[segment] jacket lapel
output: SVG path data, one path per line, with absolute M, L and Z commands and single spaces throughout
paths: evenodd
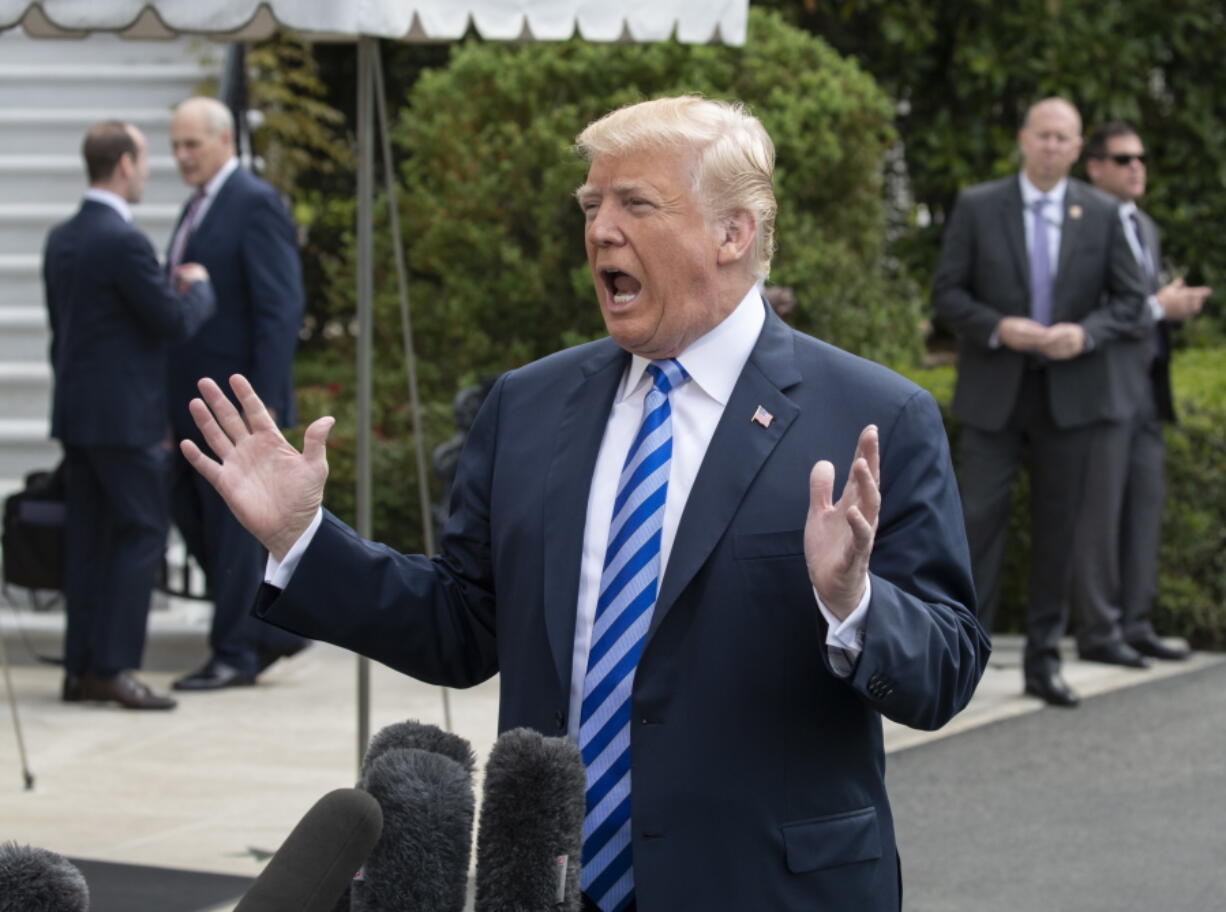
M 549 513 L 544 522 L 544 615 L 550 647 L 562 688 L 569 693 L 575 629 L 577 599 L 588 498 L 594 469 L 615 394 L 629 356 L 609 338 L 597 345 L 597 352 L 581 366 L 562 412 L 545 481 L 545 510 Z
M 767 307 L 766 323 L 725 408 L 707 450 L 682 515 L 664 575 L 648 634 L 649 639 L 724 535 L 746 493 L 761 468 L 799 413 L 799 409 L 783 392 L 802 379 L 796 365 L 792 331 Z M 759 406 L 772 416 L 767 427 L 752 420 Z
M 1084 202 L 1080 187 L 1073 179 L 1069 179 L 1065 195 L 1063 217 L 1061 229 L 1060 247 L 1053 289 L 1053 320 L 1057 319 L 1060 299 L 1059 292 L 1062 277 L 1066 275 L 1074 252 L 1081 238 L 1084 220 L 1081 216 Z
M 1006 186 L 1006 191 L 1001 199 L 1000 208 L 1003 236 L 1009 249 L 1021 283 L 1028 289 L 1030 288 L 1030 270 L 1025 239 L 1024 210 L 1020 187 L 1015 177 Z
M 207 242 L 208 234 L 215 225 L 225 224 L 226 218 L 226 211 L 232 200 L 238 184 L 242 179 L 240 166 L 227 177 L 208 206 L 203 217 L 193 228 L 184 251 L 184 262 L 194 259 L 188 252 L 194 252 L 194 247 L 204 239 L 206 249 L 211 245 Z

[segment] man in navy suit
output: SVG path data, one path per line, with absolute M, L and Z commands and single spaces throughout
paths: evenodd
M 924 729 L 938 728 L 970 700 L 990 650 L 977 619 L 960 507 L 939 412 L 930 396 L 894 373 L 787 328 L 758 294 L 774 249 L 773 145 L 759 122 L 738 105 L 683 96 L 628 106 L 592 124 L 577 139 L 591 169 L 578 194 L 595 291 L 610 337 L 552 355 L 502 376 L 486 399 L 461 457 L 440 555 L 411 557 L 363 540 L 320 507 L 329 417 L 308 427 L 302 455 L 287 446 L 247 381 L 231 378 L 243 415 L 210 379 L 190 408 L 218 462 L 187 440 L 181 449 L 271 552 L 269 574 L 256 613 L 303 635 L 332 640 L 428 682 L 464 687 L 501 674 L 500 730 L 523 726 L 577 740 L 589 778 L 582 885 L 589 909 L 652 912 L 723 909 L 899 909 L 901 884 L 891 813 L 885 791 L 881 715 Z
M 196 190 L 184 209 L 170 243 L 168 269 L 189 258 L 208 268 L 217 294 L 217 313 L 192 340 L 175 351 L 169 370 L 171 421 L 178 437 L 196 435 L 186 408 L 200 377 L 224 378 L 235 372 L 246 374 L 283 428 L 294 423 L 292 362 L 305 303 L 295 227 L 273 187 L 242 169 L 234 155 L 234 124 L 229 109 L 214 99 L 199 97 L 184 101 L 175 111 L 171 126 L 172 148 L 182 179 Z M 304 640 L 249 617 L 264 559 L 263 548 L 241 527 L 213 490 L 178 457 L 173 468 L 172 514 L 188 548 L 203 567 L 215 607 L 209 638 L 211 656 L 203 667 L 173 682 L 176 690 L 210 690 L 254 683 L 258 674 L 274 661 L 302 650 Z
M 51 355 L 55 379 L 51 434 L 63 444 L 66 476 L 66 630 L 63 700 L 116 702 L 131 709 L 170 709 L 176 702 L 149 689 L 133 672 L 141 666 L 151 594 L 163 556 L 167 521 L 165 470 L 169 459 L 164 378 L 169 347 L 189 337 L 213 311 L 214 301 L 206 270 L 198 264 L 181 263 L 168 284 L 148 239 L 133 226 L 129 204 L 139 202 L 147 173 L 146 138 L 132 125 L 111 121 L 94 126 L 82 145 L 90 185 L 78 214 L 50 232 L 44 253 L 43 276 L 52 334 Z

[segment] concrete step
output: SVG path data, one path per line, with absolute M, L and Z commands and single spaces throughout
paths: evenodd
M 223 58 L 225 44 L 199 37 L 179 38 L 168 40 L 130 40 L 111 34 L 98 33 L 79 39 L 30 39 L 21 28 L 0 32 L 0 58 L 7 64 L 41 64 L 49 60 L 80 61 L 102 64 L 182 64 L 192 62 L 205 66 L 212 66 Z
M 79 61 L 69 63 L 52 60 L 30 63 L 14 63 L 6 59 L 0 65 L 0 106 L 34 107 L 96 106 L 100 120 L 117 98 L 140 98 L 140 105 L 171 107 L 183 99 L 199 93 L 211 74 L 195 63 L 142 63 L 108 64 L 91 62 L 85 45 Z
M 0 313 L 12 307 L 27 308 L 44 303 L 41 277 L 41 251 L 36 253 L 0 253 Z
M 18 107 L 0 108 L 0 155 L 79 155 L 82 140 L 89 127 L 103 119 L 114 118 L 135 124 L 147 137 L 148 147 L 153 154 L 162 155 L 169 151 L 169 127 L 171 111 L 169 106 L 140 106 L 125 99 L 125 103 L 107 109 L 71 107 L 57 108 Z
M 0 362 L 47 362 L 50 333 L 46 309 L 40 306 L 22 306 L 0 307 Z
M 48 416 L 52 384 L 52 373 L 48 361 L 27 361 L 0 362 L 0 399 L 3 403 L 4 416 L 12 419 L 44 419 Z
M 49 420 L 45 418 L 0 418 L 0 478 L 23 478 L 28 471 L 53 467 L 62 457 L 59 443 L 49 438 Z
M 46 236 L 51 228 L 70 217 L 77 211 L 78 202 L 67 203 L 0 203 L 0 249 L 14 253 L 35 254 L 42 250 Z M 178 216 L 180 207 L 176 204 L 141 204 L 133 208 L 134 221 L 152 240 L 156 250 L 164 250 Z
M 87 187 L 87 179 L 83 162 L 79 154 L 67 155 L 0 155 L 0 199 L 7 203 L 20 203 L 77 202 Z M 149 159 L 149 178 L 145 187 L 141 205 L 155 204 L 180 205 L 192 192 L 181 182 L 173 158 L 168 155 L 151 155 Z

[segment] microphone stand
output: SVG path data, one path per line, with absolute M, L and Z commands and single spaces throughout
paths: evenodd
M 3 668 L 6 688 L 22 770 L 25 790 L 29 791 L 33 790 L 35 780 L 29 768 L 17 706 L 3 636 L 0 632 L 0 664 Z

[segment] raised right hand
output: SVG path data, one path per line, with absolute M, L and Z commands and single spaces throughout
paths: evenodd
M 235 373 L 229 382 L 242 408 L 241 415 L 215 382 L 205 377 L 197 383 L 202 397 L 191 400 L 189 408 L 194 420 L 217 459 L 208 457 L 190 440 L 182 440 L 179 447 L 187 460 L 218 491 L 238 520 L 279 562 L 310 524 L 320 506 L 328 470 L 324 446 L 335 419 L 329 416 L 317 419 L 306 430 L 301 454 L 287 441 L 245 377 Z

